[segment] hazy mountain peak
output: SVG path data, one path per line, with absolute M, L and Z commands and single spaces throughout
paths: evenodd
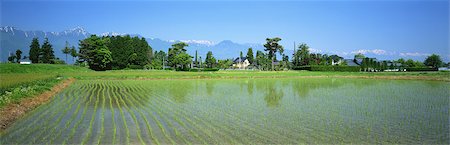
M 8 33 L 12 33 L 14 36 L 15 32 L 14 31 L 18 29 L 16 27 L 8 26 L 2 26 L 1 28 L 0 26 L 0 31 L 4 31 Z
M 206 40 L 181 40 L 179 41 L 184 42 L 190 44 L 199 44 L 211 46 L 216 44 L 212 41 Z
M 100 35 L 102 36 L 120 36 L 129 35 L 125 33 L 111 32 L 105 32 Z
M 79 26 L 75 27 L 74 28 L 63 31 L 62 33 L 66 34 L 65 35 L 69 34 L 73 33 L 71 34 L 75 34 L 87 36 L 89 34 L 83 27 Z M 51 32 L 54 33 L 55 35 L 59 35 L 59 33 Z

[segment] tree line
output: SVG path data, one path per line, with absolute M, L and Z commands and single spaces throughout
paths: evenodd
M 122 36 L 107 36 L 99 37 L 94 35 L 79 41 L 79 51 L 77 52 L 74 46 L 69 46 L 68 41 L 62 51 L 66 56 L 66 63 L 69 54 L 74 61 L 77 56 L 76 65 L 88 65 L 90 69 L 97 70 L 126 69 L 160 69 L 189 70 L 193 68 L 211 68 L 226 69 L 231 68 L 233 61 L 232 59 L 225 59 L 219 60 L 214 57 L 212 51 L 208 51 L 203 63 L 196 50 L 195 56 L 188 55 L 186 47 L 190 46 L 182 41 L 171 45 L 167 52 L 161 51 L 154 51 L 144 38 L 132 37 L 128 35 Z M 284 47 L 279 43 L 282 39 L 278 37 L 267 38 L 264 47 L 264 51 L 257 50 L 255 56 L 252 48 L 248 48 L 247 52 L 245 56 L 250 64 L 249 69 L 270 70 L 295 69 L 307 66 L 347 66 L 346 61 L 342 61 L 343 57 L 336 55 L 330 55 L 310 52 L 310 48 L 307 44 L 303 43 L 299 45 L 292 55 L 292 60 L 284 52 Z M 373 58 L 366 57 L 362 54 L 355 54 L 354 61 L 358 59 L 362 60 L 360 67 L 362 71 L 374 71 L 390 69 L 402 67 L 429 67 L 436 68 L 442 66 L 448 66 L 448 63 L 443 63 L 439 55 L 433 54 L 427 58 L 424 62 L 415 61 L 411 59 L 405 61 L 403 58 L 392 61 L 377 61 Z M 33 38 L 30 47 L 29 57 L 25 56 L 23 58 L 29 58 L 32 63 L 63 63 L 65 62 L 55 57 L 52 44 L 45 37 L 44 42 L 41 46 L 37 38 Z M 12 55 L 7 59 L 12 62 L 18 62 L 22 56 L 22 52 L 18 49 L 15 55 Z M 243 52 L 240 52 L 239 58 L 244 58 Z M 279 61 L 277 58 L 277 54 L 282 57 Z
M 10 54 L 9 58 L 8 56 L 8 61 L 12 62 L 16 61 L 15 62 L 19 63 L 21 59 L 28 59 L 33 63 L 37 63 L 58 64 L 65 64 L 67 61 L 67 55 L 70 54 L 73 58 L 74 60 L 77 55 L 77 54 L 76 50 L 74 46 L 70 47 L 69 46 L 68 42 L 66 42 L 66 46 L 62 51 L 66 56 L 66 61 L 61 60 L 54 55 L 53 45 L 49 42 L 48 38 L 45 38 L 43 43 L 44 44 L 40 45 L 38 38 L 33 38 L 30 45 L 29 56 L 23 56 L 22 58 L 22 51 L 18 49 L 15 54 Z

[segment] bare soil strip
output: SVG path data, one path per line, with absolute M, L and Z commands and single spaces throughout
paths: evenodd
M 70 78 L 54 86 L 51 90 L 47 91 L 44 92 L 38 95 L 26 98 L 17 103 L 12 103 L 7 105 L 0 109 L 0 132 L 4 130 L 8 127 L 15 121 L 27 113 L 40 105 L 47 103 L 52 97 L 66 88 L 76 80 L 72 78 Z

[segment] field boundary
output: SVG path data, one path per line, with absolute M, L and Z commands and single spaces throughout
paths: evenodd
M 76 80 L 73 78 L 69 78 L 58 84 L 52 87 L 51 90 L 46 91 L 37 95 L 23 99 L 20 102 L 16 103 L 12 103 L 7 105 L 0 109 L 0 132 L 1 132 L 10 126 L 11 124 L 24 115 L 28 112 L 39 106 L 48 102 L 54 96 L 66 88 Z
M 370 79 L 376 79 L 397 80 L 418 80 L 435 81 L 439 81 L 450 82 L 449 78 L 438 77 L 422 76 L 369 76 L 347 75 L 318 75 L 316 76 L 217 76 L 213 77 L 205 76 L 201 76 L 173 78 L 148 78 L 144 77 L 126 78 L 118 78 L 112 77 L 98 78 L 92 77 L 94 78 L 79 78 L 82 80 L 88 80 L 86 79 L 93 80 L 198 80 L 219 79 L 249 79 L 270 78 L 294 78 L 292 79 L 299 78 L 349 78 Z

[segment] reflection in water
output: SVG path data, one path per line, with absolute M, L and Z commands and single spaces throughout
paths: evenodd
M 245 81 L 247 82 L 247 88 L 248 96 L 253 96 L 254 86 L 254 82 L 256 82 L 252 79 L 250 80 Z
M 280 102 L 283 97 L 284 93 L 282 91 L 280 87 L 276 87 L 275 82 L 269 82 L 265 83 L 266 88 L 265 89 L 266 95 L 265 93 L 264 99 L 266 102 L 267 107 L 276 107 L 280 106 Z
M 181 83 L 178 81 L 167 81 L 169 82 L 163 82 L 169 84 L 163 86 L 168 86 L 168 89 L 170 96 L 175 102 L 180 103 L 186 103 L 187 101 L 186 96 L 189 92 L 193 91 L 192 88 L 192 83 L 194 82 L 185 82 Z
M 82 140 L 88 140 L 86 144 L 100 143 L 105 144 L 137 144 L 143 139 L 143 144 L 148 143 L 173 144 L 305 144 L 434 144 L 450 144 L 449 121 L 449 82 L 397 80 L 353 79 L 309 78 L 307 79 L 288 79 L 182 80 L 114 80 L 110 81 L 100 80 L 79 80 L 50 102 L 27 115 L 0 135 L 1 142 L 5 144 L 42 144 L 46 143 L 57 144 L 82 144 Z M 92 132 L 91 136 L 85 132 Z
M 206 91 L 208 95 L 208 96 L 212 96 L 214 91 L 214 87 L 215 81 L 206 81 L 205 86 L 206 84 L 205 88 L 206 86 Z

